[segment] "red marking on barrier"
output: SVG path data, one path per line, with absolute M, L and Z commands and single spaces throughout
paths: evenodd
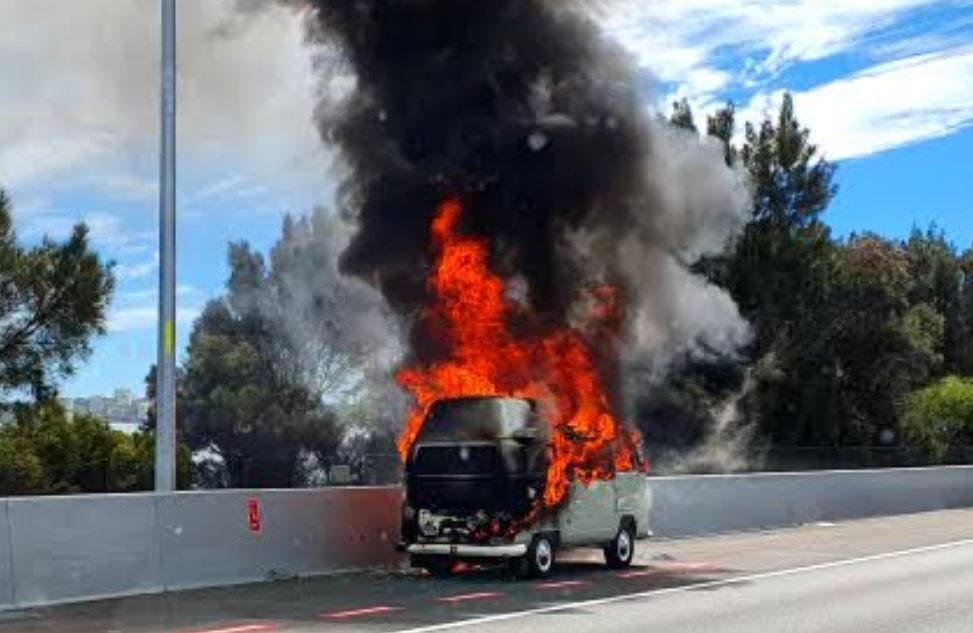
M 258 533 L 262 530 L 261 522 L 261 518 L 259 502 L 258 498 L 251 498 L 247 500 L 247 519 L 249 530 L 252 532 Z
M 325 613 L 319 614 L 319 617 L 330 619 L 343 619 L 373 615 L 378 615 L 402 610 L 403 607 L 382 605 L 378 606 L 368 607 L 363 608 Z
M 565 580 L 567 581 L 549 582 L 536 584 L 535 587 L 539 589 L 551 589 L 573 587 L 590 585 L 590 581 L 576 580 Z
M 436 598 L 439 602 L 455 603 L 500 597 L 502 594 L 495 592 L 478 592 L 474 593 L 462 594 L 452 596 Z
M 263 633 L 278 630 L 279 625 L 271 623 L 261 623 L 259 624 L 253 624 L 239 625 L 220 628 L 202 629 L 184 632 L 187 633 Z

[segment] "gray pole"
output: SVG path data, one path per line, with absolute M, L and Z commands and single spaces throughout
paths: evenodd
M 160 252 L 157 380 L 156 385 L 156 418 L 155 491 L 168 492 L 175 489 L 175 457 L 176 451 L 175 412 L 175 314 L 176 288 L 175 269 L 176 256 L 175 249 L 176 111 L 176 0 L 162 0 L 161 121 L 160 200 L 159 246 Z

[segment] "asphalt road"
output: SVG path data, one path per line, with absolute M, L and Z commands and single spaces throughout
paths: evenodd
M 856 633 L 973 633 L 973 509 L 800 527 L 777 531 L 660 542 L 643 542 L 636 567 L 621 573 L 605 570 L 595 552 L 575 552 L 547 582 L 512 581 L 498 570 L 472 569 L 444 581 L 401 570 L 336 575 L 331 577 L 132 598 L 0 614 L 0 633 L 138 633 L 385 632 L 459 630 L 488 633 L 518 631 L 565 633 L 600 631 L 795 633 L 815 632 Z

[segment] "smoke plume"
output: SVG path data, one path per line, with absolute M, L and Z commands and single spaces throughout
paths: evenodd
M 649 380 L 658 380 L 671 360 L 687 354 L 730 353 L 747 339 L 748 330 L 729 296 L 689 270 L 702 255 L 718 252 L 746 220 L 747 200 L 741 176 L 725 166 L 719 143 L 676 130 L 651 115 L 638 73 L 624 52 L 605 37 L 580 3 L 561 0 L 400 0 L 305 0 L 310 40 L 333 53 L 326 74 L 352 77 L 338 99 L 331 90 L 318 107 L 315 117 L 324 142 L 337 148 L 345 169 L 339 204 L 357 228 L 341 259 L 342 270 L 374 284 L 399 314 L 414 315 L 426 305 L 430 222 L 444 196 L 458 196 L 464 205 L 463 232 L 484 238 L 491 248 L 491 268 L 508 281 L 511 298 L 529 306 L 533 318 L 555 325 L 570 323 L 588 289 L 607 282 L 621 289 L 627 308 L 619 394 L 631 397 Z M 411 336 L 411 354 L 419 361 L 435 360 L 438 349 L 433 334 L 416 327 Z

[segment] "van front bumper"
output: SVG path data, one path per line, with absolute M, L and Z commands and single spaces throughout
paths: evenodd
M 527 544 L 515 544 L 491 546 L 487 545 L 454 544 L 440 543 L 415 543 L 407 546 L 406 551 L 411 554 L 422 555 L 440 555 L 469 558 L 513 558 L 524 556 L 527 552 Z

